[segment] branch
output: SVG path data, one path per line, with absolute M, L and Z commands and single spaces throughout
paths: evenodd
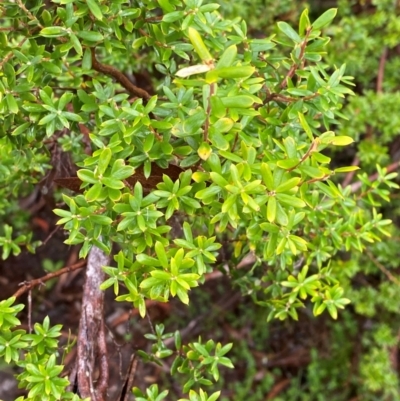
M 26 292 L 37 286 L 44 284 L 47 281 L 54 278 L 81 268 L 86 265 L 86 261 L 81 261 L 74 264 L 63 268 L 55 272 L 50 273 L 40 278 L 20 283 L 21 288 L 12 295 L 17 298 Z
M 91 48 L 92 60 L 92 65 L 93 69 L 97 71 L 105 74 L 115 78 L 117 82 L 121 84 L 131 95 L 141 98 L 147 101 L 151 98 L 150 94 L 146 91 L 134 85 L 124 74 L 114 67 L 107 65 L 101 64 L 96 58 L 95 52 L 95 48 Z
M 379 63 L 379 67 L 377 77 L 376 91 L 377 93 L 381 93 L 383 84 L 384 76 L 385 65 L 388 53 L 388 50 L 386 46 L 385 46 L 382 52 Z
M 377 268 L 384 274 L 385 274 L 388 279 L 397 285 L 400 286 L 400 282 L 398 278 L 397 278 L 381 263 L 380 263 L 368 249 L 365 249 L 364 251 Z
M 386 172 L 389 173 L 398 169 L 400 165 L 400 161 L 396 161 L 398 162 L 395 162 L 386 167 Z M 351 188 L 351 192 L 354 193 L 358 191 L 361 187 L 362 186 L 362 182 L 361 181 L 357 181 L 357 182 L 350 184 Z M 376 173 L 375 173 L 368 177 L 369 181 L 372 182 L 378 179 L 379 175 L 377 171 Z
M 308 38 L 312 30 L 312 27 L 309 27 L 306 31 L 305 37 L 302 43 L 301 44 L 299 57 L 299 61 L 298 63 L 294 62 L 283 80 L 280 85 L 280 89 L 284 89 L 287 87 L 287 83 L 289 79 L 291 79 L 294 75 L 300 63 L 303 63 L 303 60 L 306 46 L 308 42 Z

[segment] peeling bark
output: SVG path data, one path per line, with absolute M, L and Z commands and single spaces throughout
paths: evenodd
M 104 324 L 104 292 L 99 289 L 106 276 L 101 267 L 109 264 L 110 257 L 97 247 L 93 246 L 89 254 L 86 272 L 86 279 L 83 292 L 81 316 L 77 344 L 77 356 L 76 367 L 78 390 L 79 395 L 83 398 L 90 397 L 92 401 L 101 401 L 106 400 L 109 374 L 107 355 L 106 338 Z

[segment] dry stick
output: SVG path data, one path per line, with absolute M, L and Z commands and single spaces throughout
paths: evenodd
M 378 72 L 377 77 L 376 91 L 377 93 L 381 93 L 383 84 L 384 76 L 385 65 L 388 53 L 388 50 L 386 46 L 385 46 L 382 52 L 380 59 Z
M 38 26 L 42 29 L 43 29 L 43 27 L 39 20 L 28 10 L 22 2 L 21 0 L 16 0 L 17 5 L 25 12 L 30 20 L 37 23 Z
M 43 284 L 47 281 L 51 279 L 62 275 L 63 274 L 82 268 L 86 265 L 86 261 L 81 261 L 74 264 L 63 268 L 55 272 L 50 273 L 38 279 L 31 280 L 29 281 L 25 281 L 19 284 L 22 287 L 17 291 L 12 295 L 17 298 L 26 292 L 35 287 Z
M 114 78 L 132 95 L 137 97 L 142 98 L 147 101 L 151 98 L 150 94 L 146 91 L 136 86 L 121 72 L 117 69 L 111 66 L 102 64 L 96 59 L 95 48 L 91 48 L 92 60 L 92 65 L 93 69 L 97 71 L 105 74 L 110 76 Z
M 106 394 L 108 386 L 108 368 L 107 353 L 104 329 L 104 292 L 100 288 L 101 283 L 105 280 L 105 274 L 101 267 L 109 264 L 110 257 L 97 247 L 93 246 L 90 251 L 87 263 L 86 275 L 86 279 L 83 291 L 82 307 L 77 344 L 78 357 L 76 362 L 77 368 L 77 378 L 79 394 L 83 398 L 90 397 L 92 401 L 102 401 L 106 400 Z M 98 383 L 95 388 L 94 381 L 95 379 L 94 374 L 98 366 L 100 370 Z M 101 364 L 95 364 L 99 360 Z
M 349 171 L 351 172 L 347 173 L 342 183 L 343 188 L 344 187 L 348 186 L 351 182 L 356 172 L 356 170 L 352 171 Z M 350 165 L 354 166 L 358 166 L 360 162 L 360 161 L 357 155 L 353 160 L 352 164 Z
M 385 64 L 387 59 L 388 51 L 387 47 L 384 47 L 380 59 L 378 71 L 377 75 L 376 90 L 377 93 L 381 93 L 383 84 L 384 76 Z M 350 172 L 346 175 L 346 176 L 342 184 L 343 187 L 349 185 L 353 178 L 356 172 L 355 170 Z M 360 162 L 360 161 L 358 157 L 356 156 L 353 161 L 351 165 L 358 166 Z M 367 137 L 373 136 L 372 135 L 372 130 L 369 131 L 371 132 L 367 132 Z
M 290 385 L 292 379 L 290 378 L 285 378 L 287 379 L 283 379 L 280 381 L 275 383 L 270 391 L 267 396 L 267 400 L 272 400 L 274 399 L 283 391 Z
M 397 285 L 400 286 L 400 280 L 393 275 L 385 266 L 378 261 L 370 251 L 366 249 L 365 251 L 367 255 L 374 264 L 380 271 L 386 275 L 388 279 Z
M 134 377 L 136 373 L 138 361 L 138 359 L 135 354 L 132 354 L 131 357 L 129 365 L 119 397 L 116 399 L 119 401 L 129 401 L 130 396 L 133 385 Z
M 32 319 L 31 321 L 32 313 L 32 293 L 31 288 L 28 293 L 28 331 L 30 335 L 32 332 Z
M 14 54 L 11 50 L 4 58 L 4 59 L 0 61 L 0 70 L 6 62 L 8 62 L 13 56 Z M 20 41 L 16 47 L 17 48 L 21 48 L 22 46 L 28 38 L 26 37 Z

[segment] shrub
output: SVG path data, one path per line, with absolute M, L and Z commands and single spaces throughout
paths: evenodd
M 311 304 L 314 316 L 327 311 L 333 319 L 350 302 L 343 292 L 348 279 L 338 268 L 338 252 L 343 250 L 360 255 L 368 245 L 390 235 L 389 222 L 377 209 L 389 196 L 396 174 L 378 166 L 373 180 L 364 172 L 353 185 L 341 185 L 343 175 L 358 170 L 358 166 L 330 165 L 334 150 L 353 143 L 352 133 L 336 135 L 334 130 L 341 127 L 344 97 L 351 94 L 352 78 L 345 75 L 345 64 L 327 64 L 324 59 L 329 39 L 325 34 L 337 11 L 331 8 L 311 22 L 307 9 L 300 14 L 298 31 L 284 21 L 277 22 L 277 36 L 249 38 L 245 21 L 222 19 L 216 3 L 203 4 L 201 0 L 150 0 L 139 2 L 55 1 L 47 8 L 39 1 L 25 5 L 20 1 L 4 3 L 1 35 L 2 77 L 0 85 L 1 147 L 1 210 L 6 220 L 0 238 L 4 259 L 39 246 L 25 225 L 16 204 L 19 198 L 32 192 L 35 186 L 61 200 L 59 191 L 53 187 L 53 182 L 75 192 L 62 194 L 62 204 L 53 211 L 68 234 L 67 245 L 80 245 L 80 258 L 88 258 L 80 331 L 78 335 L 77 381 L 80 397 L 105 398 L 107 389 L 107 366 L 102 318 L 103 298 L 97 289 L 113 288 L 117 300 L 130 302 L 145 317 L 147 299 L 168 303 L 173 296 L 188 305 L 190 290 L 205 282 L 206 275 L 221 268 L 217 255 L 224 242 L 231 244 L 229 275 L 256 303 L 269 309 L 268 319 L 298 318 L 298 310 Z M 51 327 L 48 319 L 35 325 L 35 335 L 16 328 L 21 305 L 11 298 L 2 302 L 0 356 L 22 368 L 18 381 L 30 392 L 25 400 L 79 398 L 66 389 L 69 380 L 59 377 L 63 366 L 55 364 L 60 326 Z M 151 353 L 138 353 L 145 361 L 158 362 L 174 354 L 170 372 L 188 375 L 182 391 L 192 400 L 216 400 L 220 392 L 208 395 L 204 389 L 220 378 L 219 366 L 234 367 L 225 355 L 232 347 L 211 340 L 182 344 L 179 333 L 175 333 L 175 352 L 165 346 L 164 326 L 146 337 L 155 343 Z M 145 392 L 135 389 L 136 399 L 161 400 L 167 396 L 154 385 Z M 96 363 L 87 347 L 99 352 L 100 379 L 93 388 L 91 372 Z M 254 259 L 250 271 L 236 268 L 249 253 Z M 28 353 L 21 359 L 20 348 Z

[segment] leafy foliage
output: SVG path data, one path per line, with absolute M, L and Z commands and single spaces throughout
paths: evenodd
M 204 282 L 206 274 L 218 269 L 218 251 L 227 237 L 234 251 L 228 267 L 237 284 L 260 305 L 269 309 L 268 319 L 298 318 L 298 310 L 312 303 L 314 316 L 327 310 L 334 320 L 349 301 L 343 289 L 348 280 L 337 268 L 336 256 L 342 251 L 358 254 L 390 234 L 390 222 L 378 209 L 390 199 L 390 190 L 399 187 L 394 181 L 396 174 L 378 165 L 375 181 L 366 174 L 358 175 L 359 187 L 341 185 L 342 175 L 359 169 L 355 166 L 331 166 L 331 155 L 357 140 L 356 129 L 367 123 L 372 111 L 366 106 L 357 120 L 341 123 L 351 111 L 366 104 L 361 98 L 353 98 L 343 111 L 345 96 L 354 94 L 345 63 L 325 63 L 329 38 L 325 33 L 338 11 L 331 8 L 312 21 L 306 8 L 300 16 L 297 31 L 286 20 L 276 23 L 276 35 L 251 39 L 246 21 L 223 19 L 218 11 L 219 5 L 198 0 L 147 0 L 142 2 L 54 1 L 48 10 L 40 1 L 32 7 L 9 1 L 2 6 L 4 30 L 0 31 L 1 55 L 0 105 L 1 213 L 7 216 L 20 196 L 28 194 L 37 183 L 49 191 L 46 179 L 62 170 L 56 163 L 57 154 L 68 151 L 78 167 L 81 194 L 62 194 L 63 205 L 53 211 L 68 234 L 67 245 L 81 245 L 80 256 L 84 259 L 94 245 L 109 255 L 114 246 L 121 250 L 113 257 L 117 265 L 103 267 L 108 276 L 101 288 L 113 287 L 117 301 L 129 301 L 145 316 L 147 299 L 168 302 L 172 296 L 188 305 L 190 290 Z M 29 392 L 28 399 L 57 399 L 76 396 L 63 392 L 68 382 L 59 376 L 63 366 L 57 365 L 54 350 L 59 327 L 50 328 L 47 320 L 30 335 L 14 328 L 20 306 L 10 307 L 14 300 L 8 300 L 0 317 L 6 324 L 2 334 L 2 354 L 7 362 L 17 362 L 24 369 L 18 380 Z M 212 383 L 204 374 L 219 380 L 219 364 L 232 368 L 230 360 L 224 356 L 232 346 L 200 341 L 177 347 L 178 354 L 171 370 L 189 375 L 183 389 L 191 400 L 216 400 L 220 393 L 207 394 L 202 388 L 191 389 L 195 383 L 206 386 Z M 37 245 L 25 229 L 13 226 L 11 217 L 0 233 L 4 259 L 25 247 L 32 252 Z M 384 120 L 371 127 L 385 127 L 380 156 L 371 157 L 368 146 L 359 159 L 385 163 L 385 146 L 396 133 Z M 155 77 L 149 92 L 133 84 L 122 72 L 138 72 L 145 68 Z M 153 355 L 142 354 L 143 359 L 154 362 L 172 354 L 163 345 L 163 328 L 147 338 L 156 341 Z M 137 390 L 137 399 L 162 400 L 168 394 L 153 385 L 145 394 Z M 250 253 L 256 259 L 250 272 L 240 272 L 237 266 Z M 181 234 L 172 234 L 175 216 L 182 222 Z M 18 362 L 20 348 L 31 350 L 23 361 Z M 389 97 L 381 102 L 381 107 L 396 107 Z M 363 375 L 371 375 L 367 359 Z M 120 285 L 128 290 L 120 296 Z

